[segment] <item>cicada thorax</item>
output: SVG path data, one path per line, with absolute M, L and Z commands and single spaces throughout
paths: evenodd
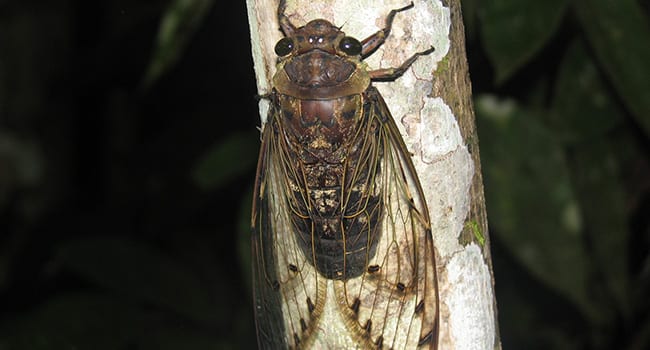
M 360 54 L 362 49 L 361 44 L 355 39 L 347 36 L 337 27 L 325 20 L 319 19 L 307 23 L 304 27 L 298 28 L 292 36 L 281 39 L 276 46 L 276 53 L 285 57 L 280 57 L 277 71 L 273 78 L 274 87 L 279 92 L 299 99 L 308 100 L 318 99 L 329 100 L 334 98 L 361 94 L 370 84 L 370 78 L 365 64 L 361 62 Z
M 368 115 L 368 106 L 363 94 L 370 85 L 370 78 L 359 56 L 360 46 L 351 51 L 352 55 L 345 54 L 347 36 L 336 27 L 324 20 L 315 20 L 302 27 L 289 39 L 290 53 L 279 62 L 274 81 L 274 97 L 278 112 L 278 130 L 283 134 L 294 171 L 287 171 L 291 193 L 288 197 L 292 210 L 291 221 L 301 249 L 307 260 L 326 278 L 344 280 L 360 276 L 367 268 L 368 261 L 374 256 L 380 232 L 379 223 L 382 216 L 382 197 L 376 182 L 376 177 L 380 171 L 379 162 L 367 160 L 379 158 L 376 140 L 379 127 Z

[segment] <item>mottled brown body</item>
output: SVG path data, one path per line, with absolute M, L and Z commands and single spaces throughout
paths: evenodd
M 351 348 L 435 348 L 437 341 L 437 292 L 434 257 L 428 211 L 410 156 L 382 98 L 371 84 L 371 80 L 390 80 L 400 76 L 419 56 L 429 54 L 433 49 L 413 55 L 397 68 L 370 70 L 362 60 L 384 42 L 396 13 L 412 6 L 389 12 L 386 27 L 360 43 L 326 20 L 316 19 L 299 28 L 293 26 L 284 12 L 285 1 L 280 0 L 278 18 L 285 37 L 276 44 L 275 50 L 279 57 L 272 90 L 266 97 L 272 102 L 263 136 L 253 210 L 253 248 L 258 336 L 261 348 L 311 348 L 321 336 L 327 344 L 342 344 Z M 339 314 L 341 325 L 331 325 L 321 322 L 325 314 Z M 350 341 L 338 343 L 344 332 Z
M 351 51 L 341 45 L 341 40 L 353 40 L 328 21 L 317 19 L 300 28 L 286 27 L 286 31 L 290 32 L 293 47 L 286 60 L 280 60 L 274 80 L 273 102 L 279 111 L 274 127 L 285 134 L 292 166 L 297 172 L 289 174 L 290 187 L 294 193 L 290 198 L 293 221 L 303 254 L 313 257 L 312 261 L 319 272 L 328 278 L 337 279 L 355 278 L 364 272 L 368 258 L 373 256 L 379 232 L 377 224 L 382 212 L 381 201 L 373 183 L 373 178 L 380 170 L 378 165 L 373 169 L 359 166 L 360 160 L 378 156 L 376 147 L 364 147 L 364 143 L 376 138 L 377 125 L 373 126 L 369 118 L 363 115 L 365 99 L 364 92 L 370 85 L 370 76 L 361 61 L 361 43 L 352 42 L 358 46 Z
M 377 223 L 381 215 L 381 201 L 372 182 L 373 176 L 381 170 L 358 167 L 359 160 L 376 155 L 376 147 L 364 147 L 365 133 L 358 130 L 378 129 L 361 116 L 363 99 L 360 94 L 324 100 L 302 100 L 291 96 L 278 94 L 277 96 L 281 119 L 277 123 L 283 123 L 293 167 L 298 170 L 288 178 L 293 194 L 290 198 L 295 233 L 299 236 L 300 247 L 307 256 L 315 255 L 313 260 L 318 271 L 328 278 L 337 279 L 355 278 L 365 271 L 367 258 L 373 256 L 379 232 Z

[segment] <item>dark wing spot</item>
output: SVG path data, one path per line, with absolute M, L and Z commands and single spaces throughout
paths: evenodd
M 358 298 L 356 298 L 354 302 L 351 307 L 351 308 L 355 314 L 358 314 L 359 309 L 360 305 L 360 299 Z
M 405 286 L 402 282 L 398 282 L 396 286 L 397 289 L 401 292 L 403 292 L 405 290 Z
M 370 273 L 375 273 L 379 271 L 380 270 L 380 266 L 378 265 L 370 265 L 367 270 L 369 274 Z
M 377 348 L 380 349 L 383 347 L 383 336 L 380 335 L 375 342 L 375 345 L 377 345 Z
M 369 334 L 370 334 L 372 327 L 372 322 L 369 318 L 364 326 L 364 330 Z
M 418 345 L 419 346 L 421 346 L 430 343 L 433 339 L 433 331 L 429 331 L 422 339 L 419 340 Z
M 415 312 L 416 314 L 420 314 L 423 311 L 424 307 L 424 300 L 421 300 L 417 305 L 415 308 Z
M 309 297 L 306 298 L 309 313 L 313 313 L 315 307 L 313 303 Z
M 307 325 L 304 319 L 302 318 L 301 317 L 300 322 L 301 329 L 304 333 L 307 329 Z
M 289 264 L 288 266 L 290 271 L 295 272 L 299 271 L 298 270 L 297 266 L 292 264 Z
M 297 333 L 294 333 L 293 337 L 294 335 L 294 338 L 295 344 L 298 345 L 300 344 L 300 339 Z

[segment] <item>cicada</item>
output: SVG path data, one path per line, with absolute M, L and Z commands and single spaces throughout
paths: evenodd
M 263 129 L 254 196 L 252 219 L 253 286 L 258 340 L 260 349 L 436 349 L 438 337 L 438 294 L 431 226 L 425 198 L 409 153 L 385 102 L 371 82 L 394 80 L 403 74 L 418 57 L 432 52 L 433 48 L 414 54 L 399 67 L 371 70 L 364 62 L 389 36 L 395 15 L 414 6 L 392 10 L 386 17 L 385 28 L 361 41 L 345 34 L 340 28 L 323 19 L 315 19 L 300 27 L 293 26 L 285 12 L 285 1 L 281 0 L 276 14 L 284 37 L 276 43 L 277 71 L 272 79 L 272 91 L 261 97 L 270 99 L 268 119 Z

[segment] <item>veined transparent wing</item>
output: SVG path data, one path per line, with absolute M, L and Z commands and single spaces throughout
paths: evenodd
M 313 251 L 310 257 L 301 250 L 291 217 L 297 213 L 291 205 L 299 201 L 309 206 L 307 190 L 291 188 L 300 183 L 288 180 L 301 178 L 300 163 L 292 160 L 283 135 L 282 124 L 278 120 L 279 111 L 272 108 L 263 136 L 255 195 L 253 249 L 256 317 L 260 347 L 264 349 L 291 348 L 380 348 L 391 349 L 436 348 L 438 329 L 438 298 L 434 251 L 426 202 L 409 154 L 385 103 L 375 88 L 369 87 L 365 94 L 362 116 L 366 121 L 358 136 L 364 138 L 363 147 L 369 147 L 368 157 L 351 162 L 358 168 L 379 170 L 355 172 L 368 177 L 365 190 L 379 193 L 382 199 L 382 212 L 379 235 L 369 237 L 368 245 L 377 244 L 373 254 L 368 254 L 365 270 L 359 277 L 347 279 L 328 279 L 314 269 L 317 252 Z M 354 212 L 342 207 L 341 212 L 351 216 Z M 343 186 L 342 198 L 346 197 L 346 190 Z M 348 183 L 361 183 L 354 179 Z

